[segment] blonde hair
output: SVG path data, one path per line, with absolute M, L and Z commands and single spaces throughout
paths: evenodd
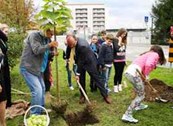
M 106 36 L 106 40 L 107 39 L 113 40 L 114 38 L 115 37 L 111 34 L 107 34 Z

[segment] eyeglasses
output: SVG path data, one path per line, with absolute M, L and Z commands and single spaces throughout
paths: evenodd
M 49 31 L 49 33 L 52 37 L 54 34 L 54 32 L 53 31 Z
M 8 30 L 3 30 L 3 33 L 7 35 L 8 34 Z
M 8 31 L 3 31 L 6 33 L 8 33 Z

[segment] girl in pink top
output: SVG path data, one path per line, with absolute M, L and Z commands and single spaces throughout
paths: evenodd
M 140 110 L 145 109 L 149 106 L 141 103 L 145 96 L 144 87 L 144 83 L 140 76 L 137 72 L 136 69 L 138 69 L 148 80 L 148 76 L 150 72 L 154 69 L 156 69 L 156 65 L 158 64 L 163 65 L 166 61 L 163 50 L 162 49 L 160 46 L 155 45 L 151 47 L 150 50 L 142 54 L 136 59 L 132 62 L 132 64 L 128 66 L 127 70 L 125 72 L 125 76 L 132 84 L 134 88 L 137 95 L 136 96 L 134 100 L 133 100 L 128 108 L 122 118 L 123 121 L 129 121 L 127 122 L 137 123 L 138 121 L 137 119 L 133 118 L 132 114 L 133 110 Z

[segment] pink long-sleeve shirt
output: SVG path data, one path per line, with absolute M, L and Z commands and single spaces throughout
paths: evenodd
M 156 64 L 157 65 L 159 60 L 159 56 L 158 53 L 151 51 L 149 52 L 148 52 L 140 56 L 136 59 L 133 61 L 133 65 L 134 64 L 138 65 L 141 69 L 141 72 L 146 76 L 148 76 L 151 71 L 156 68 Z

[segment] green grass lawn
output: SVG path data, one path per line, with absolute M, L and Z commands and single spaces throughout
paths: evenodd
M 112 92 L 110 93 L 110 97 L 112 100 L 112 104 L 109 105 L 104 102 L 99 92 L 99 91 L 92 93 L 90 92 L 89 83 L 89 78 L 87 74 L 87 93 L 90 100 L 91 101 L 95 101 L 96 103 L 96 107 L 94 110 L 94 115 L 95 115 L 99 118 L 100 122 L 96 124 L 93 125 L 96 126 L 133 126 L 131 125 L 140 126 L 173 126 L 173 122 L 172 118 L 173 114 L 173 109 L 171 109 L 171 106 L 173 106 L 173 103 L 164 103 L 148 102 L 144 102 L 149 105 L 149 108 L 145 110 L 136 112 L 134 113 L 134 117 L 138 119 L 139 123 L 135 124 L 125 123 L 121 121 L 121 118 L 123 114 L 132 100 L 131 95 L 132 90 L 132 86 L 128 83 L 128 87 L 124 89 L 123 90 L 123 91 L 116 94 Z M 67 76 L 65 68 L 65 62 L 62 58 L 62 51 L 60 51 L 60 55 L 58 57 L 58 67 L 60 90 L 61 99 L 67 100 L 68 104 L 67 111 L 65 112 L 76 112 L 82 110 L 85 106 L 85 104 L 82 105 L 78 103 L 79 99 L 79 92 L 78 87 L 74 79 L 73 78 L 73 82 L 75 90 L 73 91 L 69 90 L 68 86 L 67 85 Z M 156 78 L 161 80 L 168 84 L 168 85 L 173 86 L 173 69 L 165 68 L 160 68 L 160 67 L 153 71 L 150 76 L 150 79 Z M 11 74 L 12 80 L 12 87 L 19 90 L 26 92 L 29 92 L 29 90 L 19 73 L 18 65 L 12 70 Z M 66 122 L 60 117 L 55 117 L 53 113 L 50 113 L 50 126 L 67 126 Z M 7 120 L 7 126 L 22 126 L 23 124 L 23 116 L 19 116 L 11 120 Z M 16 95 L 13 94 L 12 98 L 13 100 L 22 99 L 29 101 L 30 101 L 30 97 L 28 96 Z M 112 69 L 109 85 L 110 88 L 113 89 L 113 82 L 114 70 Z M 54 85 L 51 89 L 51 91 L 52 95 L 56 96 L 56 86 Z M 54 77 L 55 75 L 55 64 L 52 64 Z M 125 80 L 124 77 L 123 80 Z M 55 78 L 54 81 L 56 80 Z

